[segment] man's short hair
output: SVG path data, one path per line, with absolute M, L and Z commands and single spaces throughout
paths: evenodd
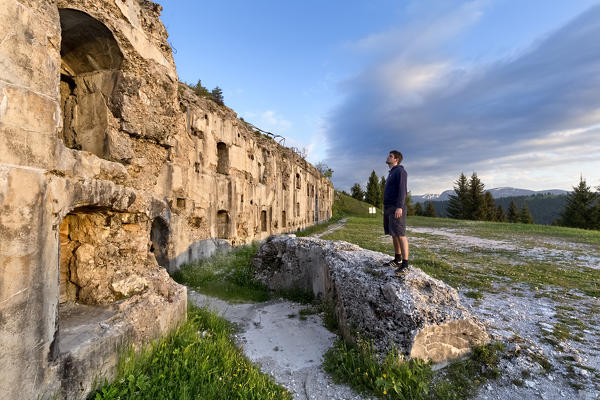
M 398 160 L 399 165 L 402 162 L 403 158 L 403 157 L 402 153 L 396 150 L 393 150 L 388 153 L 394 156 L 393 157 L 397 160 Z

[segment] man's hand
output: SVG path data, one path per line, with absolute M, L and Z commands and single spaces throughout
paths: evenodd
M 398 218 L 402 217 L 403 211 L 403 209 L 401 208 L 397 208 L 395 212 L 394 218 Z

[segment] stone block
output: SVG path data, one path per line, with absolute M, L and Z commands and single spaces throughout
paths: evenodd
M 490 339 L 484 326 L 461 305 L 457 291 L 439 280 L 432 278 L 419 269 L 413 267 L 398 277 L 392 269 L 382 266 L 390 257 L 381 253 L 370 251 L 342 241 L 328 241 L 312 238 L 297 238 L 292 235 L 270 236 L 260 248 L 254 261 L 255 277 L 272 289 L 299 289 L 311 292 L 317 297 L 334 304 L 337 318 L 343 335 L 350 340 L 355 340 L 358 336 L 371 340 L 374 348 L 382 359 L 394 347 L 404 356 L 421 358 L 438 364 L 468 354 L 473 346 L 487 343 Z

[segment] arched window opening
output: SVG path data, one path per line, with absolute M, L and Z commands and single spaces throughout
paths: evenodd
M 229 173 L 229 150 L 226 144 L 220 141 L 217 145 L 217 155 L 218 159 L 217 164 L 217 173 L 228 175 Z
M 229 237 L 229 232 L 230 218 L 228 212 L 225 210 L 219 210 L 217 213 L 217 238 L 228 239 Z
M 165 221 L 162 218 L 158 217 L 153 220 L 150 234 L 151 246 L 150 250 L 154 255 L 159 265 L 168 269 L 169 264 L 168 253 L 168 248 L 169 228 Z
M 262 210 L 261 213 L 261 231 L 263 232 L 267 232 L 267 212 L 264 210 Z
M 301 177 L 299 173 L 296 173 L 296 187 L 297 189 L 301 189 Z
M 123 58 L 122 53 L 111 31 L 103 24 L 86 13 L 72 9 L 59 9 L 61 28 L 61 59 L 60 82 L 61 106 L 63 117 L 63 129 L 60 135 L 63 142 L 69 148 L 91 152 L 103 158 L 110 158 L 108 135 L 110 122 L 113 113 L 109 110 L 112 94 L 117 82 Z

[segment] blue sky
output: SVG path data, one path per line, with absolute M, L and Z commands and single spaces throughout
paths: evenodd
M 531 189 L 571 189 L 582 175 L 593 188 L 600 184 L 600 8 L 598 1 L 495 0 L 483 1 L 311 1 L 235 1 L 205 2 L 180 0 L 159 2 L 164 8 L 161 18 L 168 29 L 180 80 L 187 82 L 201 81 L 210 89 L 218 85 L 223 89 L 225 103 L 250 123 L 286 137 L 286 145 L 307 149 L 310 162 L 324 161 L 334 170 L 333 181 L 337 189 L 347 190 L 355 181 L 364 185 L 371 171 L 386 175 L 385 157 L 391 148 L 403 152 L 412 193 L 438 193 L 451 187 L 461 171 L 468 175 L 476 171 L 488 188 L 510 186 Z

